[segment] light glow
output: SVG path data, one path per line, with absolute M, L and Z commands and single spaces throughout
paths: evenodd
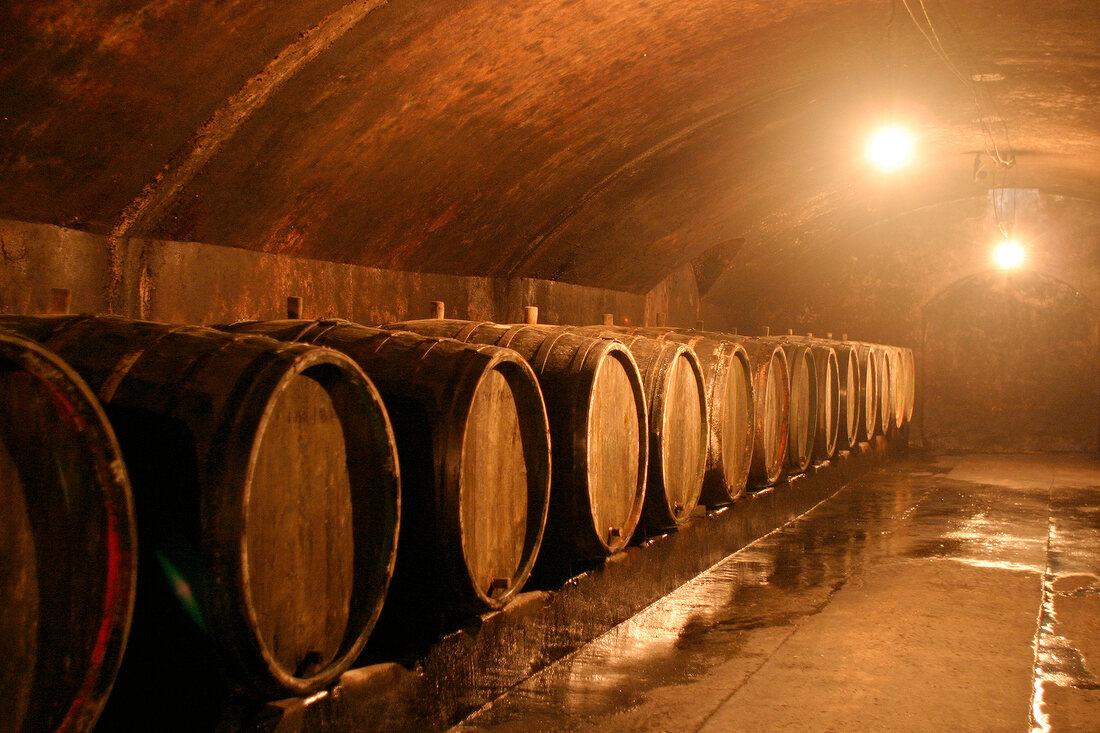
M 999 268 L 1005 270 L 1017 269 L 1025 262 L 1025 249 L 1015 239 L 1009 239 L 1000 243 L 993 249 L 992 256 L 995 265 Z
M 915 140 L 911 132 L 905 128 L 897 125 L 888 125 L 879 128 L 872 133 L 867 142 L 865 149 L 865 155 L 869 163 L 879 171 L 889 173 L 908 166 L 913 162 L 915 155 Z

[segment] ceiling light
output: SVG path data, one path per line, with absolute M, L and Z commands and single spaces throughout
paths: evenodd
M 868 140 L 865 149 L 865 154 L 869 163 L 877 169 L 883 172 L 891 172 L 907 166 L 913 161 L 915 153 L 915 142 L 912 133 L 903 127 L 896 125 L 890 125 L 881 127 L 874 131 Z
M 995 265 L 999 268 L 1005 270 L 1017 269 L 1022 265 L 1025 259 L 1025 249 L 1014 239 L 1009 239 L 1000 243 L 993 249 L 992 256 Z

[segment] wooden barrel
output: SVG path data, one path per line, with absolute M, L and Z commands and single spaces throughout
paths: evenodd
M 547 413 L 535 374 L 525 360 L 509 349 L 371 328 L 339 320 L 243 322 L 225 328 L 231 332 L 261 334 L 285 341 L 309 343 L 333 348 L 353 358 L 381 392 L 395 430 L 401 462 L 403 513 L 394 586 L 419 589 L 419 603 L 434 595 L 447 606 L 475 614 L 501 607 L 520 590 L 530 575 L 542 540 L 549 500 L 550 444 Z
M 749 484 L 755 487 L 770 486 L 780 479 L 782 474 L 788 448 L 789 394 L 788 362 L 782 347 L 770 339 L 762 339 L 728 334 L 730 339 L 740 343 L 745 350 L 752 368 L 755 421 L 752 456 L 750 461 Z
M 630 349 L 642 375 L 649 412 L 649 460 L 643 530 L 648 533 L 674 528 L 687 520 L 700 500 L 706 463 L 706 450 L 708 434 L 706 384 L 698 357 L 689 345 L 611 330 L 603 326 L 566 327 L 567 330 L 619 339 Z
M 842 450 L 852 450 L 860 440 L 860 386 L 862 382 L 858 354 L 851 343 L 845 342 L 834 342 L 838 364 L 838 377 L 840 392 L 840 412 L 838 420 L 840 427 L 838 441 L 838 447 Z
M 793 473 L 802 473 L 808 468 L 813 459 L 818 420 L 817 367 L 812 349 L 797 338 L 780 337 L 771 339 L 785 351 L 788 368 L 790 401 L 788 427 L 787 467 Z
M 915 383 L 916 379 L 914 354 L 912 350 L 908 348 L 902 348 L 902 361 L 904 368 L 905 419 L 906 423 L 911 422 L 915 408 Z
M 253 336 L 233 336 L 210 329 L 137 322 L 114 317 L 3 317 L 0 324 L 43 342 L 70 363 L 98 395 L 119 438 L 133 483 L 142 550 L 134 636 L 119 679 L 134 680 L 134 700 L 158 696 L 167 679 L 209 678 L 216 668 L 227 683 L 257 696 L 311 693 L 332 681 L 354 661 L 378 615 L 393 566 L 399 516 L 399 479 L 394 438 L 381 398 L 356 364 L 336 351 Z M 190 623 L 168 626 L 173 616 Z
M 624 549 L 640 520 L 643 505 L 648 454 L 648 424 L 645 397 L 637 365 L 627 348 L 618 341 L 523 325 L 516 326 L 445 319 L 430 319 L 389 324 L 382 328 L 480 344 L 497 345 L 513 349 L 529 362 L 540 383 L 550 420 L 552 457 L 551 498 L 542 553 L 545 562 L 560 566 L 578 558 L 600 559 Z
M 880 344 L 875 344 L 876 371 L 879 410 L 878 421 L 878 434 L 887 435 L 890 431 L 893 421 L 894 396 L 892 387 L 891 366 L 887 356 L 887 348 Z
M 905 367 L 902 356 L 902 351 L 899 347 L 889 346 L 885 348 L 890 375 L 890 388 L 892 400 L 892 424 L 897 429 L 901 429 L 905 423 L 906 401 L 906 390 L 904 369 Z
M 822 340 L 810 340 L 816 369 L 817 383 L 817 425 L 813 453 L 815 459 L 822 461 L 830 459 L 836 452 L 840 427 L 840 400 L 841 394 L 838 356 L 833 346 Z
M 84 381 L 64 362 L 48 350 L 12 332 L 0 332 L 0 610 L 0 731 L 89 731 L 94 726 L 115 679 L 130 627 L 137 571 L 136 536 L 130 483 L 116 438 L 99 403 Z
M 741 344 L 712 335 L 689 332 L 670 332 L 665 338 L 681 340 L 692 348 L 698 356 L 706 382 L 709 412 L 709 434 L 706 469 L 701 501 L 708 505 L 720 505 L 730 503 L 740 497 L 746 489 L 753 442 L 755 412 L 754 407 L 752 371 L 746 351 Z
M 879 361 L 876 348 L 868 344 L 853 341 L 858 356 L 861 379 L 860 393 L 861 397 L 860 418 L 860 440 L 869 441 L 879 432 L 879 396 L 880 392 L 879 367 Z
M 659 327 L 623 327 L 611 328 L 604 326 L 603 330 L 626 334 L 634 334 L 688 345 L 694 350 L 699 360 L 707 390 L 708 422 L 709 426 L 706 461 L 701 500 L 706 505 L 728 504 L 741 496 L 746 488 L 752 452 L 755 413 L 753 400 L 752 369 L 743 346 L 721 333 Z

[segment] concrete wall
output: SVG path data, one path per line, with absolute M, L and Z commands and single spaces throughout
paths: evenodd
M 429 315 L 430 301 L 445 300 L 449 317 L 515 322 L 522 320 L 525 305 L 539 306 L 541 323 L 599 324 L 603 313 L 615 313 L 616 323 L 692 325 L 697 317 L 699 296 L 689 266 L 672 273 L 650 293 L 643 295 L 536 279 L 471 277 L 384 270 L 190 242 L 172 242 L 130 239 L 113 248 L 106 237 L 51 225 L 0 220 L 0 312 L 25 314 L 47 311 L 51 287 L 70 289 L 73 312 L 112 313 L 155 321 L 197 324 L 284 317 L 288 295 L 304 298 L 304 317 L 340 317 L 369 325 Z
M 993 271 L 960 281 L 923 308 L 923 437 L 928 447 L 945 449 L 1096 451 L 1099 410 L 1097 382 L 1100 347 L 1097 312 L 1088 299 L 1064 283 L 1037 273 L 1005 274 Z

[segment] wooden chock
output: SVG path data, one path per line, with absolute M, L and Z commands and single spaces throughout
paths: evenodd
M 298 319 L 302 318 L 303 302 L 303 298 L 299 296 L 289 296 L 287 299 L 287 319 Z
M 63 288 L 51 288 L 48 309 L 49 314 L 60 315 L 69 314 L 71 306 L 71 294 L 69 289 Z

